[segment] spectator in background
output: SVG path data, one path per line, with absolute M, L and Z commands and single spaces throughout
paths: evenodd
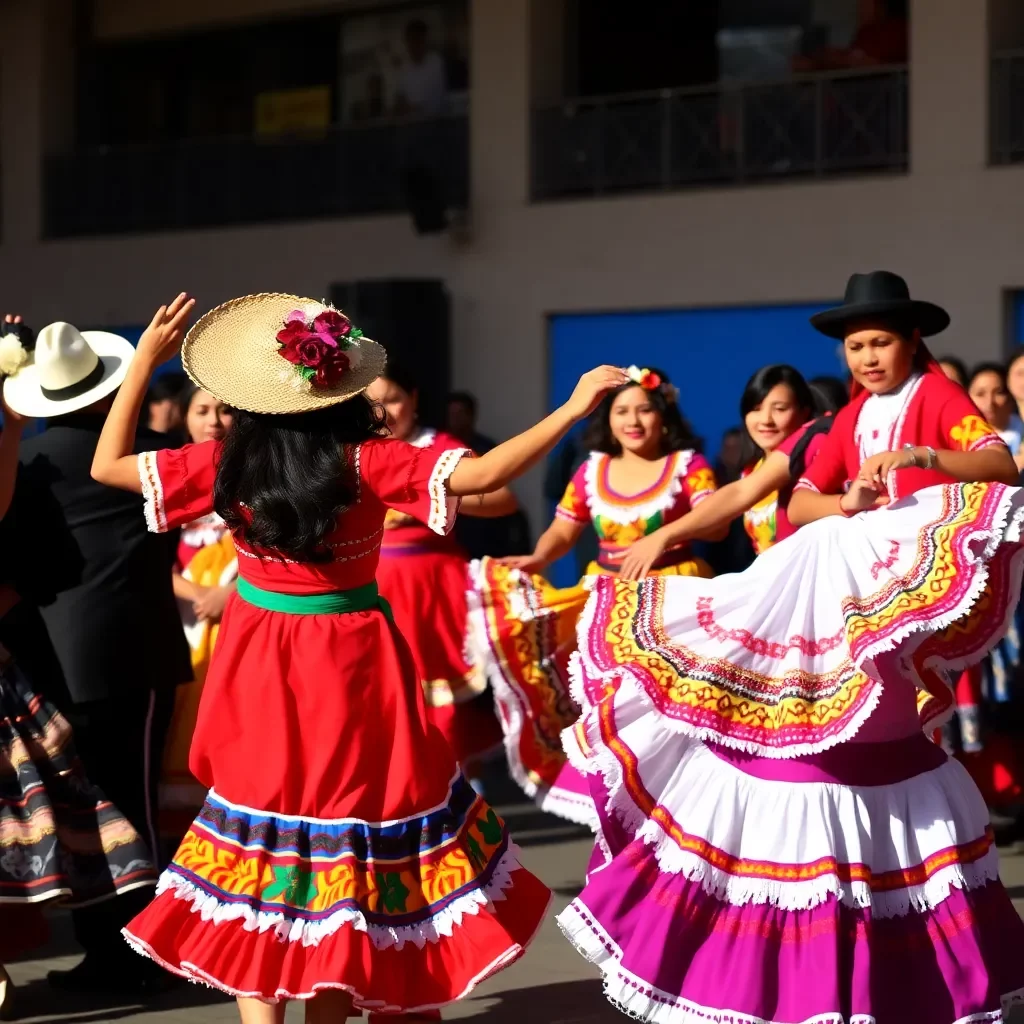
M 207 791 L 189 771 L 189 753 L 203 687 L 227 600 L 234 591 L 237 577 L 237 555 L 229 529 L 215 510 L 182 527 L 172 574 L 172 584 L 192 658 L 193 682 L 177 689 L 174 711 L 166 743 L 161 780 L 160 833 L 175 849 L 201 808 Z M 235 411 L 190 381 L 179 397 L 188 441 L 194 444 L 223 440 L 233 421 Z
M 475 396 L 465 391 L 456 391 L 449 394 L 447 401 L 446 422 L 446 432 L 458 439 L 478 454 L 482 454 L 496 447 L 497 442 L 485 435 L 480 434 L 476 429 L 478 406 Z
M 520 508 L 510 515 L 493 518 L 459 516 L 455 529 L 456 538 L 473 560 L 485 556 L 506 557 L 528 553 L 532 548 L 528 518 Z M 479 455 L 496 447 L 497 441 L 478 432 L 476 426 L 478 406 L 475 396 L 466 391 L 456 391 L 448 395 L 445 430 Z
M 350 119 L 354 122 L 380 119 L 386 114 L 385 91 L 384 77 L 376 71 L 367 76 L 365 83 L 365 93 L 363 98 L 354 101 L 350 110 Z
M 719 454 L 714 466 L 716 478 L 722 486 L 739 478 L 744 467 L 743 463 L 744 441 L 745 431 L 740 427 L 732 427 L 723 434 Z
M 951 380 L 965 388 L 968 386 L 968 373 L 965 365 L 961 360 L 956 357 L 950 356 L 944 356 L 937 360 L 945 375 Z
M 1020 452 L 1024 438 L 1024 424 L 1016 410 L 1014 400 L 1007 387 L 1006 372 L 1002 364 L 990 362 L 981 364 L 975 368 L 967 383 L 967 391 L 984 418 L 997 432 L 1013 454 L 1019 470 L 1024 470 L 1024 455 Z
M 908 33 L 907 0 L 859 0 L 859 27 L 849 46 L 844 48 L 825 47 L 809 55 L 797 57 L 793 63 L 794 71 L 803 72 L 906 64 L 908 59 Z
M 444 60 L 430 42 L 428 25 L 422 19 L 415 19 L 408 24 L 405 34 L 407 57 L 399 72 L 397 89 L 396 112 L 400 114 L 415 114 L 426 117 L 439 117 L 444 111 L 446 96 L 446 73 Z
M 753 562 L 755 554 L 741 517 L 730 521 L 728 535 L 721 541 L 706 544 L 706 557 L 717 575 L 742 571 Z M 743 474 L 746 431 L 738 426 L 729 429 L 723 435 L 718 456 L 713 467 L 716 479 L 721 487 L 738 480 Z
M 187 376 L 180 372 L 167 372 L 154 380 L 146 396 L 145 421 L 150 431 L 166 436 L 168 440 L 162 447 L 178 447 L 185 442 L 184 423 L 181 409 L 180 398 L 188 382 Z
M 1015 403 L 1019 419 L 1024 420 L 1024 348 L 1017 348 L 1006 365 L 1006 378 L 1007 388 Z

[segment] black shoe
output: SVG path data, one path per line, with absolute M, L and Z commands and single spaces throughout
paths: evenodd
M 176 981 L 174 976 L 142 960 L 133 960 L 126 964 L 120 961 L 105 961 L 87 955 L 81 962 L 71 969 L 50 971 L 46 978 L 51 987 L 60 991 L 81 994 L 112 995 L 128 995 L 143 998 L 153 997 L 169 990 Z

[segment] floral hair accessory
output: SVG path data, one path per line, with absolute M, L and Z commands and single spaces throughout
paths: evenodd
M 671 384 L 666 381 L 657 373 L 647 368 L 640 368 L 635 365 L 630 365 L 624 372 L 631 381 L 646 391 L 659 391 L 670 403 L 678 400 L 678 390 Z
M 29 362 L 30 353 L 34 348 L 35 339 L 33 331 L 26 325 L 20 322 L 7 322 L 2 325 L 2 336 L 0 336 L 0 376 L 11 376 L 15 374 L 25 365 Z
M 343 314 L 333 309 L 323 310 L 310 321 L 305 311 L 297 309 L 289 313 L 282 328 L 276 335 L 280 355 L 292 364 L 293 369 L 286 376 L 297 388 L 309 387 L 319 390 L 330 390 L 339 387 L 346 373 L 358 367 L 361 359 L 359 340 L 364 334 Z

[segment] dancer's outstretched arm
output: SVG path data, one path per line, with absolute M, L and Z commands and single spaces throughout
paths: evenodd
M 452 496 L 465 496 L 491 492 L 505 486 L 530 468 L 546 455 L 571 428 L 595 409 L 606 393 L 628 382 L 629 378 L 621 368 L 603 366 L 590 371 L 581 378 L 569 400 L 539 423 L 479 457 L 460 461 L 449 477 L 447 489 Z
M 716 540 L 721 539 L 723 528 L 767 496 L 790 483 L 789 456 L 775 450 L 770 454 L 758 468 L 747 476 L 722 487 L 707 497 L 692 511 L 636 542 L 620 555 L 621 563 L 618 576 L 628 580 L 637 580 L 646 576 L 652 566 L 667 550 L 686 541 L 705 539 Z
M 887 483 L 892 472 L 901 469 L 927 466 L 931 454 L 927 446 L 881 453 L 866 460 L 845 495 L 822 495 L 806 489 L 797 489 L 789 505 L 789 520 L 798 527 L 832 515 L 849 515 L 888 504 Z M 945 476 L 961 482 L 994 482 L 1016 485 L 1019 480 L 1019 473 L 1010 452 L 1004 445 L 995 444 L 976 451 L 935 450 L 932 468 Z

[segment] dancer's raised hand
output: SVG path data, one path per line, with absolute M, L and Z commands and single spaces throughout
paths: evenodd
M 585 418 L 596 408 L 607 393 L 629 382 L 631 380 L 622 368 L 605 365 L 596 368 L 584 374 L 580 379 L 565 407 L 578 420 Z
M 182 291 L 170 305 L 160 307 L 141 337 L 137 347 L 138 356 L 147 360 L 151 366 L 156 367 L 175 356 L 180 349 L 191 313 L 195 305 L 195 300 Z

